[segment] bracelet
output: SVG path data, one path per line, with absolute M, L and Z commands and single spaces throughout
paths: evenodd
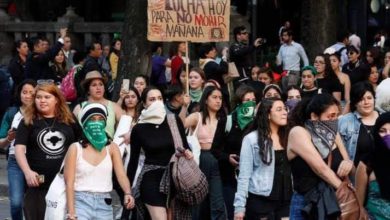
M 67 219 L 72 220 L 76 220 L 77 219 L 77 215 L 74 214 L 72 215 L 68 213 L 67 215 L 66 213 L 66 219 L 69 220 Z
M 124 195 L 128 195 L 132 196 L 132 193 L 130 191 L 129 193 L 125 193 Z

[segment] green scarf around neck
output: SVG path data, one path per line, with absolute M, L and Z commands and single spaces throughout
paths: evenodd
M 202 89 L 198 90 L 194 90 L 190 89 L 189 92 L 189 96 L 190 94 L 191 101 L 195 102 L 199 102 L 203 93 L 203 90 Z

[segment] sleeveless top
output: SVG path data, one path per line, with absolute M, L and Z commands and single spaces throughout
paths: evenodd
M 309 191 L 318 184 L 321 179 L 301 157 L 298 156 L 290 161 L 291 165 L 291 169 L 293 177 L 293 183 L 294 190 L 300 194 L 304 194 Z M 331 151 L 333 159 L 332 160 L 331 169 L 335 172 L 337 172 L 338 167 L 343 159 L 338 147 Z M 328 157 L 324 158 L 324 162 L 327 164 Z
M 82 155 L 83 154 L 82 147 L 78 142 L 77 145 L 77 156 L 76 165 L 75 182 L 74 191 L 82 191 L 102 193 L 111 192 L 113 188 L 112 179 L 113 166 L 111 158 L 109 151 L 109 146 L 105 146 L 106 154 L 104 159 L 96 166 L 91 164 L 84 159 Z
M 206 125 L 202 123 L 202 114 L 200 113 L 198 113 L 199 115 L 197 127 L 198 129 L 197 134 L 198 140 L 200 144 L 212 144 L 214 137 L 215 130 L 214 133 L 211 133 Z
M 107 100 L 107 105 L 105 105 L 107 109 L 108 116 L 107 117 L 106 124 L 106 128 L 105 130 L 106 132 L 112 140 L 114 138 L 115 130 L 116 119 L 115 114 L 116 116 L 115 112 L 113 102 L 109 100 Z M 81 103 L 81 107 L 84 107 L 88 102 L 86 101 Z

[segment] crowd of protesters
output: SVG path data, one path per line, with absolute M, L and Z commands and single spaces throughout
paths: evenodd
M 352 43 L 348 34 L 339 34 L 336 42 L 312 60 L 308 59 L 304 47 L 293 40 L 293 33 L 288 22 L 280 31 L 280 47 L 274 63 L 283 69 L 279 74 L 267 66 L 256 66 L 251 57 L 265 42 L 259 38 L 250 43 L 247 29 L 243 25 L 233 29 L 234 41 L 229 48 L 217 48 L 215 44 L 206 43 L 199 46 L 199 63 L 191 63 L 186 56 L 185 42 L 171 43 L 170 56 L 165 58 L 162 43 L 151 43 L 152 65 L 150 77 L 141 72 L 133 82 L 123 83 L 118 100 L 112 100 L 113 84 L 118 78 L 118 62 L 121 55 L 121 40 L 116 38 L 108 48 L 97 42 L 92 42 L 85 52 L 72 50 L 71 41 L 66 29 L 61 29 L 58 41 L 49 46 L 46 39 L 38 38 L 17 41 L 15 48 L 17 52 L 7 68 L 13 80 L 11 107 L 1 114 L 0 147 L 7 149 L 10 208 L 12 220 L 44 220 L 46 205 L 45 198 L 51 183 L 58 172 L 63 171 L 66 188 L 66 220 L 103 219 L 201 220 L 304 219 L 338 219 L 344 208 L 338 203 L 339 191 L 344 190 L 346 180 L 355 187 L 361 219 L 390 219 L 390 174 L 387 167 L 390 163 L 390 52 L 386 53 L 377 45 L 363 53 L 359 45 Z M 178 162 L 178 156 L 189 161 L 193 160 L 207 182 L 205 196 L 193 194 L 196 204 L 189 204 L 179 196 L 183 194 L 174 177 L 177 170 L 170 165 Z M 111 193 L 114 189 L 119 196 L 123 207 L 120 213 L 113 213 Z M 116 134 L 121 129 L 126 131 L 120 134 L 121 142 L 115 142 Z M 238 73 L 230 78 L 233 65 Z

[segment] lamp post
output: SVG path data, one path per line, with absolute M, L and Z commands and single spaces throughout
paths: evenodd
M 252 20 L 252 28 L 251 26 L 252 34 L 252 40 L 254 40 L 258 37 L 257 34 L 257 1 L 259 0 L 252 0 L 252 8 L 251 12 Z M 255 53 L 253 57 L 253 63 L 256 63 L 257 53 Z

